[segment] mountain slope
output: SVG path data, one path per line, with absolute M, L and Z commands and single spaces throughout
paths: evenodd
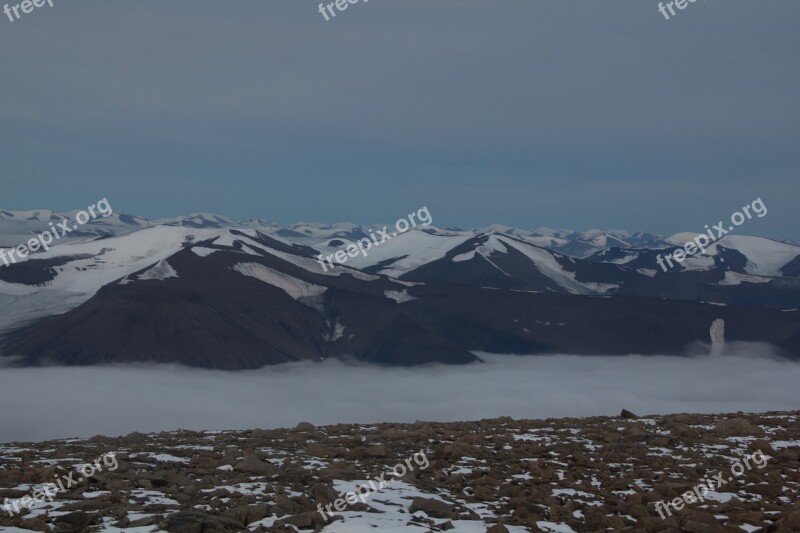
M 198 214 L 153 223 L 120 215 L 105 222 L 109 230 L 58 243 L 0 271 L 0 355 L 17 356 L 19 364 L 98 364 L 141 361 L 178 363 L 213 368 L 240 369 L 291 361 L 341 357 L 383 364 L 467 363 L 478 359 L 470 352 L 612 354 L 683 354 L 692 343 L 707 341 L 710 322 L 724 318 L 728 340 L 767 342 L 779 347 L 790 357 L 800 357 L 800 279 L 797 275 L 800 246 L 755 237 L 729 236 L 709 246 L 707 256 L 693 258 L 665 273 L 658 267 L 658 258 L 674 250 L 676 245 L 652 240 L 650 235 L 610 232 L 629 246 L 605 249 L 581 260 L 538 245 L 533 232 L 498 226 L 487 232 L 428 227 L 403 233 L 326 272 L 316 256 L 337 252 L 372 229 L 350 224 L 329 225 L 302 223 L 286 227 L 262 221 L 239 222 L 212 214 Z M 31 228 L 59 215 L 49 212 L 18 214 L 2 211 L 5 223 Z M 542 229 L 548 238 L 573 242 L 569 233 Z M 595 246 L 610 244 L 609 235 L 590 232 Z
M 336 275 L 324 274 L 314 259 L 269 248 L 265 241 L 236 232 L 223 234 L 185 247 L 154 264 L 107 285 L 75 309 L 10 333 L 3 342 L 3 354 L 24 356 L 23 364 L 88 364 L 141 361 L 174 362 L 212 368 L 241 369 L 297 360 L 344 356 L 386 364 L 416 364 L 430 362 L 463 363 L 476 360 L 475 356 L 425 327 L 400 310 L 395 299 L 386 296 L 386 291 L 402 291 L 406 285 L 342 268 Z

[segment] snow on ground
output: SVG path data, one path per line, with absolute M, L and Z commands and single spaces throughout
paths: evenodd
M 87 255 L 92 257 L 72 261 L 65 265 L 54 268 L 58 273 L 57 277 L 47 285 L 47 289 L 59 289 L 80 293 L 94 293 L 102 286 L 134 272 L 155 264 L 180 250 L 189 235 L 198 241 L 218 236 L 220 230 L 202 230 L 165 226 L 157 226 L 123 236 L 80 243 L 74 243 L 56 246 L 46 251 L 29 256 L 28 259 L 43 259 Z
M 34 287 L 0 281 L 0 304 L 5 306 L 13 304 L 14 314 L 0 314 L 0 330 L 27 320 L 64 312 L 86 301 L 105 285 L 148 267 L 156 267 L 148 279 L 163 279 L 175 272 L 171 267 L 160 263 L 181 249 L 188 237 L 198 241 L 219 236 L 220 230 L 198 230 L 189 228 L 157 226 L 121 236 L 87 242 L 62 243 L 28 257 L 25 261 L 32 259 L 48 259 L 68 257 L 78 257 L 65 264 L 54 268 L 57 273 L 55 279 L 40 286 Z
M 137 279 L 142 280 L 163 280 L 169 278 L 178 277 L 178 274 L 166 259 L 161 259 L 156 265 L 139 275 Z
M 284 273 L 265 266 L 258 263 L 239 263 L 233 267 L 234 270 L 246 276 L 250 276 L 280 289 L 296 300 L 303 298 L 314 297 L 322 295 L 325 291 L 326 287 L 321 286 L 306 282 Z
M 743 282 L 750 283 L 767 283 L 772 280 L 769 278 L 739 273 L 731 271 L 726 271 L 724 279 L 718 282 L 717 285 L 739 285 Z
M 764 276 L 781 276 L 780 268 L 792 260 L 800 254 L 800 247 L 759 237 L 735 235 L 725 236 L 722 242 L 724 246 L 733 248 L 739 251 L 749 259 L 746 270 L 750 274 Z
M 693 270 L 705 270 L 714 267 L 713 256 L 720 253 L 719 247 L 736 250 L 743 254 L 748 260 L 745 270 L 748 274 L 759 276 L 781 276 L 781 268 L 800 255 L 800 247 L 794 245 L 760 237 L 741 235 L 727 235 L 707 246 L 705 254 L 698 253 L 688 258 L 682 263 L 685 268 Z M 694 239 L 699 234 L 691 233 L 679 233 L 668 238 L 667 241 L 679 246 L 683 246 Z
M 407 289 L 404 289 L 399 291 L 384 291 L 384 295 L 388 298 L 393 299 L 398 303 L 402 303 L 414 300 L 415 298 L 409 295 Z
M 500 238 L 500 240 L 507 245 L 514 248 L 528 257 L 534 264 L 537 269 L 571 293 L 582 294 L 586 294 L 593 291 L 584 284 L 582 284 L 575 279 L 575 274 L 567 271 L 561 266 L 550 251 L 532 246 L 527 246 L 509 239 L 504 238 Z
M 245 243 L 253 251 L 258 250 L 277 257 L 306 270 L 313 273 L 336 276 L 347 274 L 362 280 L 369 281 L 380 279 L 378 276 L 366 274 L 352 268 L 352 265 L 348 263 L 346 267 L 334 262 L 334 268 L 330 268 L 328 263 L 324 269 L 321 262 L 316 259 L 288 253 L 271 248 L 253 240 L 236 234 L 235 238 L 228 239 L 227 236 L 216 241 L 215 244 L 219 244 L 232 245 L 235 240 Z M 246 230 L 242 232 L 253 237 L 255 236 L 255 230 Z M 253 255 L 261 255 L 257 253 Z
M 410 230 L 367 250 L 366 258 L 361 253 L 354 258 L 348 257 L 346 264 L 354 268 L 361 269 L 393 259 L 397 260 L 379 270 L 381 274 L 398 277 L 427 263 L 443 258 L 451 250 L 474 236 L 470 235 L 444 236 L 434 235 L 418 230 Z M 345 244 L 331 248 L 326 246 L 315 246 L 323 255 L 328 255 L 338 250 L 344 250 L 352 241 L 343 240 Z M 382 238 L 378 237 L 379 243 Z

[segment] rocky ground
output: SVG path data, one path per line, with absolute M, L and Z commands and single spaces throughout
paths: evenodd
M 75 484 L 59 493 L 54 501 L 39 503 L 17 515 L 10 511 L 0 513 L 0 531 L 117 531 L 142 532 L 261 531 L 290 532 L 308 530 L 329 532 L 426 531 L 500 532 L 541 531 L 800 531 L 800 412 L 754 414 L 653 416 L 641 419 L 625 411 L 620 417 L 534 420 L 491 419 L 476 422 L 314 426 L 303 422 L 294 429 L 204 432 L 187 431 L 0 445 L 0 498 L 11 502 L 32 494 L 35 489 L 75 471 Z M 654 503 L 671 500 L 720 471 L 731 481 L 706 495 L 705 501 L 692 503 L 662 520 Z M 365 486 L 383 473 L 388 485 L 338 512 L 329 521 L 318 512 L 318 504 L 332 505 L 342 492 Z M 107 453 L 114 454 L 118 468 L 95 473 L 86 480 L 77 475 L 83 465 Z M 752 467 L 739 476 L 730 476 L 731 465 L 760 450 L 767 460 L 765 468 Z M 414 469 L 397 479 L 391 472 L 398 463 Z

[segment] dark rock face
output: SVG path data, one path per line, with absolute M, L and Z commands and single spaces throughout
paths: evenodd
M 760 527 L 767 531 L 790 531 L 798 529 L 800 484 L 800 411 L 757 414 L 706 415 L 686 414 L 632 418 L 591 417 L 576 419 L 516 420 L 507 417 L 470 422 L 317 426 L 288 429 L 206 432 L 181 431 L 0 446 L 0 503 L 26 497 L 37 486 L 103 454 L 114 453 L 119 468 L 101 472 L 58 493 L 53 502 L 41 502 L 36 512 L 0 513 L 0 529 L 22 527 L 38 531 L 88 531 L 102 525 L 126 529 L 138 527 L 183 532 L 230 531 L 318 531 L 334 521 L 341 531 L 407 527 L 414 531 L 480 530 L 490 532 L 551 530 L 598 531 L 734 531 Z M 705 479 L 721 479 L 723 483 L 701 501 L 688 502 L 680 509 L 662 507 L 697 487 Z M 387 482 L 337 510 L 332 507 L 350 488 L 381 477 Z M 413 470 L 398 472 L 398 464 Z
M 366 361 L 397 365 L 435 362 L 464 363 L 475 361 L 476 357 L 444 336 L 423 326 L 383 294 L 383 290 L 405 288 L 384 278 L 373 284 L 347 276 L 326 276 L 312 273 L 273 257 L 245 259 L 320 286 L 325 292 L 317 302 L 300 302 L 279 288 L 234 270 L 243 260 L 239 253 L 217 253 L 202 259 L 187 249 L 169 258 L 169 265 L 180 273 L 180 277 L 109 284 L 88 301 L 65 314 L 50 318 L 11 334 L 4 339 L 3 354 L 25 355 L 24 364 L 35 365 L 51 363 L 73 365 L 140 361 L 173 362 L 194 366 L 235 370 L 299 360 L 316 360 L 333 356 L 349 355 Z
M 335 272 L 323 272 L 307 246 L 285 243 L 262 233 L 249 236 L 234 229 L 230 245 L 190 241 L 162 262 L 103 286 L 92 298 L 72 310 L 17 329 L 0 339 L 0 354 L 19 357 L 22 365 L 85 365 L 132 362 L 160 362 L 229 370 L 248 369 L 286 362 L 340 357 L 387 365 L 462 364 L 479 360 L 471 351 L 525 354 L 555 353 L 590 354 L 684 354 L 688 344 L 708 340 L 708 327 L 717 318 L 725 319 L 727 341 L 763 341 L 783 349 L 790 358 L 800 358 L 800 312 L 749 306 L 715 306 L 679 296 L 672 299 L 654 297 L 673 282 L 681 290 L 699 294 L 687 280 L 696 278 L 701 284 L 721 275 L 718 271 L 674 273 L 653 279 L 628 268 L 553 255 L 553 261 L 580 282 L 613 283 L 625 278 L 624 291 L 653 293 L 642 296 L 571 294 L 533 266 L 528 257 L 513 248 L 490 260 L 479 254 L 455 262 L 451 259 L 487 242 L 485 237 L 476 237 L 451 250 L 445 257 L 409 272 L 400 280 L 337 266 Z M 56 274 L 51 265 L 32 260 L 10 274 L 41 281 Z M 770 294 L 769 284 L 743 284 L 737 298 L 757 304 L 758 295 Z M 781 277 L 773 282 L 778 285 L 800 281 Z M 568 287 L 583 293 L 589 290 L 577 284 Z M 210 255 L 195 253 L 194 248 L 214 251 Z
M 56 275 L 56 267 L 81 258 L 81 256 L 70 256 L 51 259 L 32 259 L 23 263 L 12 263 L 7 266 L 0 262 L 0 281 L 37 286 L 53 280 Z

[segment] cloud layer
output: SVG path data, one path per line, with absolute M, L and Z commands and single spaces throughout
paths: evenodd
M 759 348 L 751 347 L 724 357 L 600 356 L 503 356 L 482 354 L 487 363 L 459 367 L 383 368 L 332 361 L 284 365 L 246 372 L 220 372 L 169 366 L 0 368 L 0 442 L 39 440 L 101 434 L 110 435 L 180 429 L 233 429 L 291 427 L 304 420 L 320 425 L 344 422 L 412 422 L 416 420 L 452 421 L 504 416 L 527 418 L 603 415 L 616 415 L 624 407 L 641 415 L 683 412 L 757 412 L 800 408 L 800 365 L 757 355 Z

